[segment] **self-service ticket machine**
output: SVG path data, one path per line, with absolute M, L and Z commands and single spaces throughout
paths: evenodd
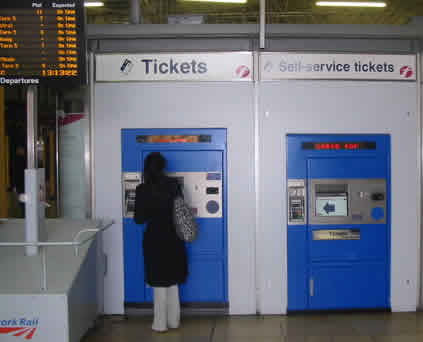
M 154 151 L 162 153 L 167 161 L 167 175 L 177 178 L 183 189 L 185 200 L 192 209 L 199 225 L 198 240 L 187 244 L 189 275 L 187 282 L 179 288 L 182 305 L 218 309 L 226 309 L 228 302 L 227 278 L 226 181 L 226 129 L 122 129 L 123 219 L 124 241 L 125 306 L 148 306 L 153 299 L 153 290 L 145 285 L 142 245 L 144 226 L 137 225 L 133 220 L 136 187 L 142 180 L 143 161 L 148 154 Z
M 373 308 L 385 309 L 390 307 L 390 137 L 386 135 L 287 135 L 288 270 L 288 311 Z

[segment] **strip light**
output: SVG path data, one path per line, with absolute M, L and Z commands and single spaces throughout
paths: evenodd
M 84 2 L 84 6 L 87 7 L 103 7 L 104 5 L 104 3 L 102 2 Z
M 381 8 L 386 7 L 386 3 L 382 2 L 361 2 L 341 1 L 319 1 L 315 4 L 318 6 L 326 6 L 347 7 L 376 7 Z
M 223 3 L 229 3 L 246 4 L 247 2 L 247 0 L 184 0 L 184 2 L 206 2 Z

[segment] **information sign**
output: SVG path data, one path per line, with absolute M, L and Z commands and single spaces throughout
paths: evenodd
M 59 0 L 55 1 L 1 0 L 0 9 L 0 85 L 36 85 L 46 82 L 72 83 L 77 84 L 84 83 L 86 78 L 85 71 L 85 48 L 83 10 L 83 0 Z

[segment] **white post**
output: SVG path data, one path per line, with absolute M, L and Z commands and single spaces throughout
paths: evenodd
M 265 49 L 265 30 L 266 20 L 265 16 L 266 10 L 265 3 L 266 5 L 266 0 L 260 0 L 260 44 L 260 49 Z
M 27 149 L 28 163 L 25 172 L 25 195 L 21 200 L 25 200 L 25 238 L 26 242 L 36 242 L 45 241 L 46 237 L 44 227 L 45 207 L 44 209 L 45 195 L 45 190 L 44 169 L 38 169 L 37 150 L 38 131 L 37 127 L 38 123 L 38 90 L 36 86 L 29 86 L 27 92 Z M 39 251 L 39 247 L 35 246 L 25 246 L 25 255 L 30 256 L 37 255 Z

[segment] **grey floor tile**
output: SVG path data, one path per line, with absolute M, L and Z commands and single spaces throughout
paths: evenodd
M 331 337 L 329 336 L 305 336 L 305 342 L 331 342 Z
M 291 335 L 289 336 L 283 336 L 283 342 L 305 342 L 306 338 L 305 336 L 299 335 Z
M 370 336 L 332 336 L 332 342 L 375 342 L 374 339 Z
M 417 332 L 417 325 L 415 321 L 409 320 L 405 320 L 401 321 L 393 319 L 392 320 L 386 319 L 381 319 L 379 320 L 354 320 L 352 323 L 353 328 L 359 335 L 382 336 L 410 335 L 415 335 Z
M 255 337 L 251 336 L 214 336 L 211 342 L 285 342 L 282 336 L 276 337 L 263 337 L 257 336 Z
M 335 335 L 344 336 L 350 336 L 355 335 L 354 331 L 350 323 L 345 321 L 334 322 L 326 315 L 313 315 L 309 316 L 300 316 L 288 317 L 282 323 L 283 336 L 331 336 Z
M 399 336 L 378 336 L 374 337 L 375 342 L 422 342 L 423 340 L 423 335 L 401 335 Z

